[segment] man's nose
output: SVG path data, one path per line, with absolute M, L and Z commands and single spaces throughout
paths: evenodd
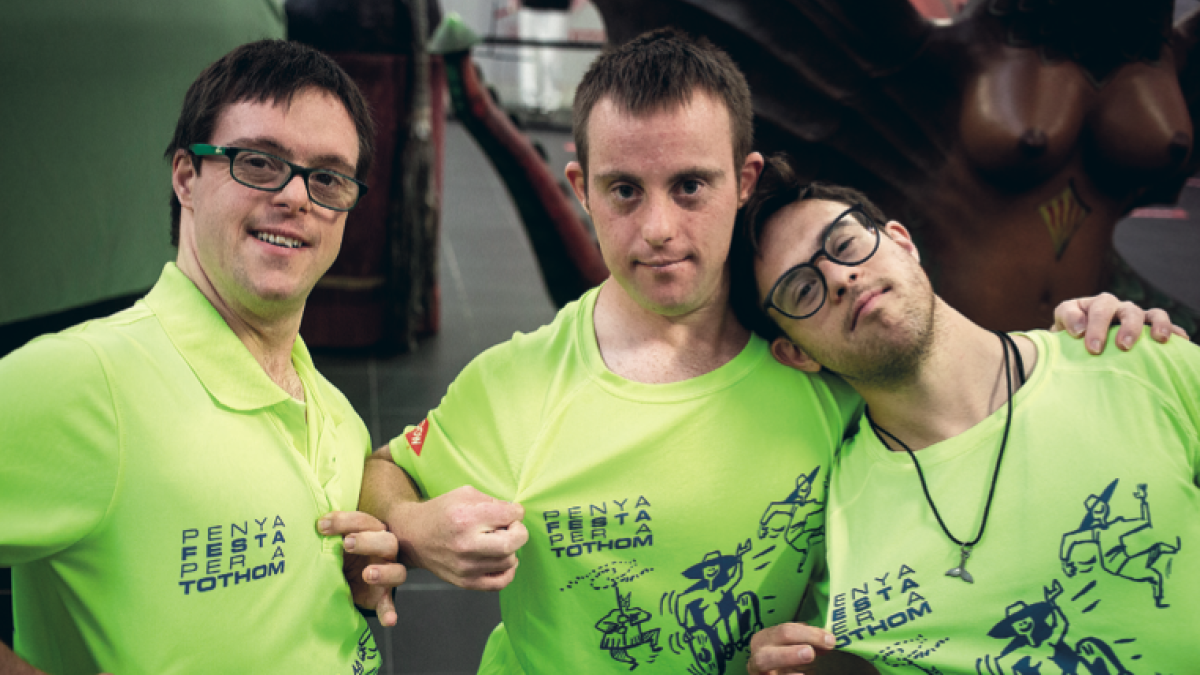
M 848 292 L 861 280 L 861 268 L 857 266 L 848 266 L 835 263 L 825 255 L 816 263 L 825 279 L 828 288 L 829 300 L 833 302 L 837 302 L 845 298 Z
M 277 197 L 278 202 L 283 203 L 293 208 L 302 208 L 308 206 L 310 202 L 306 179 L 299 174 L 293 174 L 278 192 Z
M 665 244 L 676 236 L 680 214 L 679 211 L 668 197 L 650 195 L 643 213 L 642 234 L 645 241 L 651 245 L 657 247 Z

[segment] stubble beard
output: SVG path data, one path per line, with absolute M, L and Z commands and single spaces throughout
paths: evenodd
M 840 376 L 856 388 L 884 390 L 895 390 L 915 381 L 922 365 L 930 356 L 937 329 L 936 309 L 937 297 L 926 283 L 918 286 L 927 292 L 927 301 L 916 301 L 906 311 L 896 326 L 885 330 L 885 334 L 860 348 L 842 364 L 835 364 L 836 359 L 823 360 L 817 359 L 828 370 Z M 888 339 L 895 336 L 901 339 Z

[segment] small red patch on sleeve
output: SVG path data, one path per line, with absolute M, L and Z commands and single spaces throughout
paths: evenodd
M 426 419 L 404 435 L 410 447 L 417 456 L 420 456 L 423 445 L 427 436 L 428 424 L 428 420 Z

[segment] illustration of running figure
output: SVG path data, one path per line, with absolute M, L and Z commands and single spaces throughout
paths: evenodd
M 737 651 L 746 647 L 754 633 L 763 628 L 757 594 L 748 591 L 735 596 L 734 591 L 743 574 L 742 556 L 751 550 L 751 542 L 748 538 L 743 544 L 739 545 L 735 555 L 721 555 L 719 551 L 712 551 L 700 562 L 684 571 L 682 575 L 698 581 L 676 597 L 672 611 L 684 632 L 684 640 L 689 646 L 701 672 L 723 674 L 725 664 Z
M 603 635 L 600 648 L 608 650 L 614 660 L 629 664 L 630 671 L 636 668 L 639 664 L 635 657 L 629 654 L 628 650 L 640 645 L 649 644 L 653 653 L 661 651 L 657 644 L 660 628 L 644 631 L 640 625 L 652 618 L 650 612 L 640 608 L 631 607 L 631 593 L 621 594 L 619 589 L 615 585 L 618 606 L 599 621 L 595 626 Z
M 1078 572 L 1091 573 L 1098 559 L 1102 569 L 1112 575 L 1133 581 L 1152 584 L 1155 603 L 1159 607 L 1169 607 L 1164 601 L 1164 577 L 1160 568 L 1169 566 L 1170 556 L 1180 550 L 1180 541 L 1177 536 L 1174 545 L 1163 542 L 1154 543 L 1140 550 L 1133 550 L 1126 537 L 1153 527 L 1147 497 L 1147 486 L 1141 483 L 1133 494 L 1141 503 L 1140 518 L 1110 518 L 1109 502 L 1119 479 L 1114 479 L 1100 495 L 1092 495 L 1084 502 L 1088 512 L 1078 529 L 1063 535 L 1060 551 L 1060 557 L 1065 574 L 1071 578 Z M 1095 554 L 1077 562 L 1073 556 L 1076 547 L 1082 544 L 1095 546 Z
M 810 548 L 824 541 L 824 503 L 809 497 L 820 469 L 819 465 L 811 473 L 800 475 L 796 481 L 796 487 L 788 497 L 781 501 L 771 503 L 762 516 L 758 536 L 760 540 L 777 538 L 781 535 L 790 546 L 801 554 L 798 571 L 803 570 Z
M 1044 588 L 1044 601 L 1028 605 L 1020 600 L 1007 607 L 1006 616 L 987 633 L 991 637 L 1010 641 L 995 659 L 988 658 L 978 662 L 978 672 L 989 674 L 1006 672 L 1000 662 L 1007 659 L 1010 663 L 1007 672 L 1017 675 L 1050 675 L 1056 672 L 1072 675 L 1130 675 L 1108 644 L 1095 638 L 1083 638 L 1072 648 L 1065 640 L 1070 624 L 1056 601 L 1064 590 L 1056 579 L 1050 588 Z

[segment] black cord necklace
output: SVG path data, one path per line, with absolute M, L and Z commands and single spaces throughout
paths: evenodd
M 949 530 L 939 512 L 931 496 L 922 470 L 914 452 L 901 440 L 875 423 L 871 416 L 868 408 L 865 413 L 869 423 L 884 445 L 888 446 L 887 442 L 882 436 L 889 438 L 906 451 L 916 467 L 925 497 L 943 531 L 950 540 L 960 547 L 961 557 L 959 565 L 947 571 L 945 575 L 960 578 L 966 582 L 974 583 L 973 576 L 967 571 L 965 566 L 973 548 L 982 538 L 989 516 L 1001 464 L 1007 444 L 1012 421 L 1014 389 L 1008 351 L 1012 351 L 1021 385 L 1025 384 L 1024 364 L 1018 348 L 1012 338 L 1004 333 L 993 331 L 1001 340 L 1008 393 L 1006 422 L 990 485 L 989 492 L 978 533 L 972 540 L 965 542 L 958 539 Z

